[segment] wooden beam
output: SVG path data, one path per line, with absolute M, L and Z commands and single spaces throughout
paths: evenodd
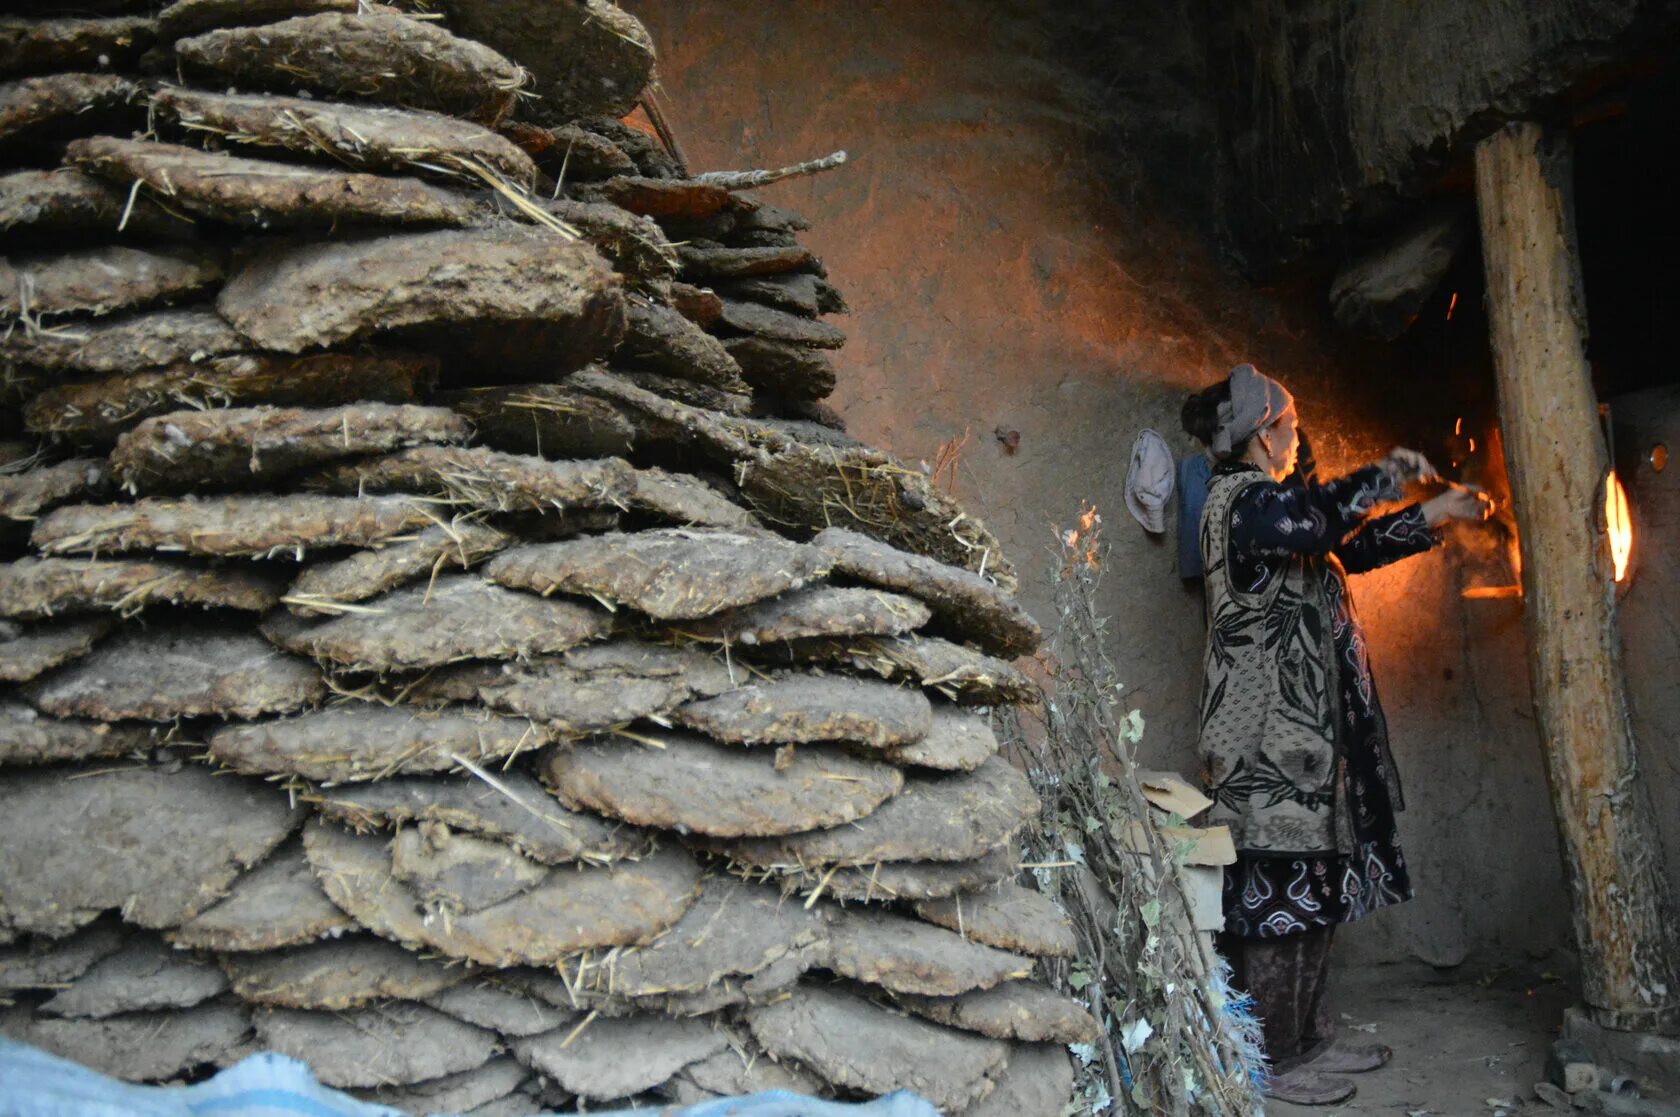
M 1522 552 L 1524 610 L 1536 712 L 1570 893 L 1586 1004 L 1601 1025 L 1624 1030 L 1680 1030 L 1680 943 L 1650 799 L 1642 781 L 1627 707 L 1604 513 L 1604 484 L 1610 465 L 1585 354 L 1586 322 L 1574 246 L 1568 139 L 1527 122 L 1508 125 L 1476 148 L 1476 183 L 1492 341 L 1505 449 Z

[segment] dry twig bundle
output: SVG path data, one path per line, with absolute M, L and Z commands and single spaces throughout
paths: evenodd
M 1063 902 L 1079 939 L 1078 959 L 1058 972 L 1056 984 L 1082 998 L 1104 1025 L 1104 1040 L 1076 1049 L 1083 1061 L 1078 1098 L 1083 1112 L 1241 1117 L 1261 1113 L 1259 1032 L 1243 998 L 1228 985 L 1229 968 L 1193 929 L 1180 868 L 1186 851 L 1172 848 L 1154 823 L 1139 780 L 1135 749 L 1144 729 L 1139 711 L 1122 712 L 1120 680 L 1096 598 L 1107 554 L 1096 509 L 1088 507 L 1062 536 L 1054 590 L 1057 619 L 1047 650 L 1053 676 L 1044 709 L 1043 742 L 1033 759 L 1032 780 L 1046 805 L 1033 839 L 1038 886 Z M 1000 718 L 1014 747 L 1030 754 L 1012 710 Z

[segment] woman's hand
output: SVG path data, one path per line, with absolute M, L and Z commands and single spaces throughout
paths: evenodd
M 1379 464 L 1389 475 L 1397 487 L 1413 481 L 1439 480 L 1439 473 L 1423 454 L 1411 449 L 1395 447 Z
M 1462 486 L 1454 484 L 1445 491 L 1423 502 L 1422 506 L 1428 525 L 1433 527 L 1450 518 L 1477 522 L 1487 520 L 1496 510 L 1497 504 L 1484 490 L 1471 486 Z

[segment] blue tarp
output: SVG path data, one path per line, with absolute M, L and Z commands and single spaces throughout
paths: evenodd
M 181 1087 L 148 1087 L 128 1084 L 28 1045 L 0 1037 L 0 1117 L 403 1117 L 400 1111 L 359 1101 L 317 1083 L 305 1063 L 277 1053 L 254 1054 L 203 1083 Z M 770 1091 L 750 1096 L 720 1099 L 678 1109 L 594 1112 L 590 1117 L 646 1117 L 651 1112 L 684 1117 L 938 1117 L 931 1104 L 911 1092 L 899 1091 L 868 1103 L 852 1104 L 825 1101 L 782 1091 Z

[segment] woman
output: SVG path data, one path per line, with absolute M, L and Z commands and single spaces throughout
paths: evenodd
M 1367 571 L 1434 547 L 1446 518 L 1485 520 L 1494 506 L 1482 492 L 1455 486 L 1430 499 L 1373 519 L 1373 508 L 1401 499 L 1401 484 L 1437 476 L 1422 454 L 1395 448 L 1385 460 L 1323 485 L 1295 474 L 1300 443 L 1293 399 L 1282 385 L 1245 364 L 1185 403 L 1182 422 L 1215 454 L 1199 531 L 1209 622 L 1199 738 L 1213 800 L 1210 821 L 1230 826 L 1239 855 L 1225 877 L 1226 946 L 1239 984 L 1253 996 L 1274 1071 L 1269 1096 L 1304 1104 L 1333 1104 L 1353 1095 L 1353 1083 L 1331 1075 L 1376 1069 L 1390 1057 L 1387 1047 L 1335 1043 L 1323 995 L 1333 928 L 1413 895 L 1394 822 L 1403 802 L 1362 635 L 1349 596 L 1346 574 Z

